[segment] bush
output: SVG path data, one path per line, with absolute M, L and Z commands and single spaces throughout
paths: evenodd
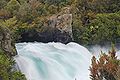
M 109 13 L 106 13 L 102 14 L 97 14 L 95 18 L 92 20 L 91 19 L 89 24 L 85 26 L 80 28 L 77 28 L 73 27 L 77 30 L 73 31 L 73 32 L 75 36 L 75 41 L 78 42 L 82 43 L 83 44 L 99 44 L 112 43 L 110 42 L 117 43 L 119 41 L 120 37 L 120 13 L 111 13 L 107 14 Z M 79 36 L 76 36 L 77 35 Z
M 108 80 L 119 80 L 120 78 L 120 61 L 118 58 L 117 60 L 116 52 L 114 48 L 113 47 L 111 51 L 109 51 L 108 55 L 104 53 L 101 52 L 101 55 L 99 59 L 98 60 L 94 57 L 96 56 L 93 56 L 92 61 L 91 68 L 90 66 L 91 75 L 90 75 L 92 80 L 105 80 L 103 79 Z
M 3 80 L 26 80 L 25 76 L 20 72 L 13 70 L 12 71 L 13 68 L 14 63 L 15 65 L 15 61 L 11 58 L 8 56 L 4 54 L 5 53 L 0 50 L 0 80 L 2 79 Z

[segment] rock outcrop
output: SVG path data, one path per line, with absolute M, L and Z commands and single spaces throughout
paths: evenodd
M 44 24 L 44 29 L 45 27 L 44 31 L 40 32 L 34 29 L 24 31 L 23 33 L 22 31 L 21 38 L 17 41 L 20 42 L 31 42 L 35 41 L 40 42 L 61 42 L 66 44 L 67 43 L 72 41 L 73 40 L 72 33 L 72 24 L 71 26 L 72 22 L 72 14 L 70 14 L 70 9 L 67 7 L 63 9 L 64 10 L 59 13 L 52 16 L 48 18 L 47 19 L 47 20 Z
M 11 33 L 9 29 L 5 27 L 4 28 L 0 26 L 0 49 L 6 53 L 7 55 L 11 56 L 16 55 L 16 51 L 14 45 L 12 45 L 12 38 Z
M 64 33 L 64 32 L 69 34 L 71 37 L 72 38 L 73 38 L 72 35 L 72 24 L 71 26 L 72 22 L 72 14 L 70 14 L 70 8 L 69 7 L 65 7 L 59 14 L 51 16 L 48 20 L 48 25 L 47 26 L 51 28 L 52 26 L 52 28 L 56 28 L 62 32 L 60 33 Z

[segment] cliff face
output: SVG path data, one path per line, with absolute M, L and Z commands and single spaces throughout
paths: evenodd
M 67 43 L 72 41 L 73 40 L 72 33 L 72 24 L 71 26 L 72 20 L 72 14 L 70 14 L 69 8 L 64 8 L 63 11 L 62 11 L 59 13 L 52 16 L 48 18 L 47 19 L 47 20 L 44 25 L 45 29 L 45 30 L 41 32 L 37 32 L 39 31 L 33 29 L 31 30 L 24 31 L 21 35 L 21 40 L 20 38 L 18 42 L 31 42 L 35 41 L 40 42 L 54 42 L 52 41 L 57 42 L 61 42 L 66 44 Z
M 52 28 L 50 27 L 55 28 L 56 28 L 62 32 L 60 33 L 64 33 L 64 32 L 69 34 L 71 37 L 72 38 L 73 38 L 72 35 L 72 24 L 71 26 L 72 20 L 72 14 L 70 14 L 70 8 L 69 7 L 65 7 L 61 12 L 56 15 L 51 16 L 48 20 L 48 24 L 47 22 L 48 26 L 48 27 Z
M 4 28 L 0 26 L 0 50 L 1 48 L 3 52 L 4 51 L 7 55 L 12 56 L 16 54 L 16 51 L 14 45 L 12 45 L 12 38 L 11 33 L 9 29 L 4 27 Z

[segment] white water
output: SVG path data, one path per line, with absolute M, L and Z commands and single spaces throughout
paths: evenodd
M 95 56 L 97 57 L 95 58 L 99 58 L 100 56 L 101 51 L 106 54 L 109 54 L 107 53 L 111 50 L 111 46 L 110 45 L 102 46 L 98 45 L 94 45 L 94 46 L 89 47 L 90 52 Z M 120 47 L 115 47 L 117 58 L 120 59 Z
M 89 77 L 89 73 L 90 75 L 89 69 L 88 71 L 90 64 L 92 55 L 91 54 L 86 48 L 76 43 L 70 42 L 72 43 L 67 44 L 67 45 L 60 43 L 20 43 L 16 44 L 16 49 L 17 47 L 18 54 L 15 58 L 16 61 L 20 69 L 25 75 L 27 78 L 27 80 L 75 80 L 76 77 L 76 80 L 90 80 Z

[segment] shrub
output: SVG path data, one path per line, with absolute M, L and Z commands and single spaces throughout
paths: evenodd
M 91 68 L 90 66 L 91 75 L 90 76 L 92 77 L 89 77 L 93 80 L 105 80 L 103 79 L 108 80 L 119 80 L 120 78 L 120 63 L 119 65 L 120 60 L 118 58 L 117 60 L 116 52 L 114 48 L 113 47 L 111 51 L 109 51 L 108 55 L 104 53 L 101 52 L 101 55 L 99 59 L 98 60 L 94 57 L 96 56 L 93 56 L 92 61 Z
M 12 70 L 13 68 L 14 63 L 15 65 L 15 60 L 14 62 L 13 58 L 11 58 L 8 56 L 4 54 L 5 53 L 0 50 L 0 80 L 26 80 L 25 76 L 20 72 L 18 71 Z
M 99 44 L 112 43 L 110 42 L 117 43 L 119 41 L 120 37 L 120 13 L 118 12 L 116 13 L 108 13 L 110 14 L 106 13 L 102 14 L 97 14 L 94 19 L 90 20 L 90 23 L 89 24 L 84 26 L 85 27 L 81 27 L 77 28 L 75 27 L 74 26 L 73 24 L 73 30 L 74 28 L 73 32 L 75 39 L 75 41 L 80 43 L 83 44 Z

